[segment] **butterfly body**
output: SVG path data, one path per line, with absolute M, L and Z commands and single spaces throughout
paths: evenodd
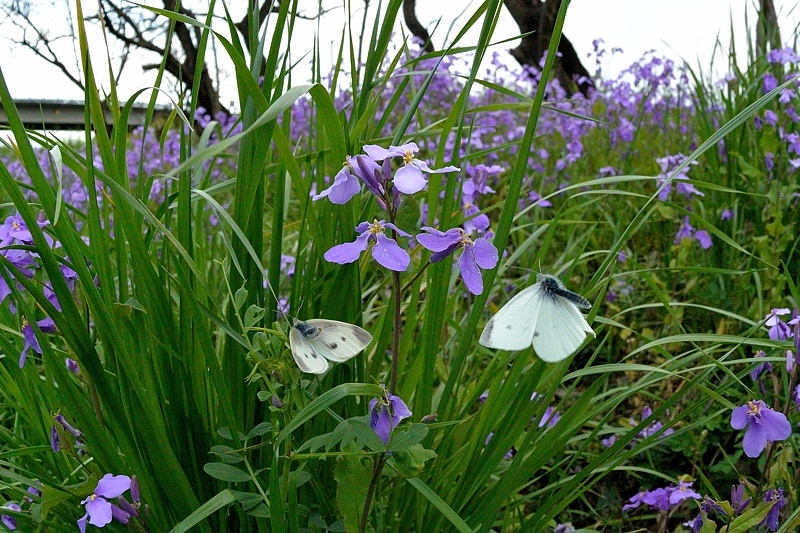
M 595 335 L 579 309 L 591 309 L 590 302 L 578 294 L 568 290 L 557 277 L 539 274 L 536 283 L 517 294 L 488 322 L 480 338 L 480 344 L 487 347 L 512 351 L 522 350 L 532 345 L 538 356 L 546 362 L 555 362 L 565 359 L 574 353 L 584 341 L 587 334 Z
M 312 319 L 305 321 L 300 321 L 295 319 L 289 333 L 289 339 L 291 351 L 297 365 L 303 372 L 317 374 L 324 374 L 329 368 L 328 361 L 341 362 L 348 360 L 366 348 L 372 340 L 372 335 L 362 328 L 348 323 L 325 319 Z

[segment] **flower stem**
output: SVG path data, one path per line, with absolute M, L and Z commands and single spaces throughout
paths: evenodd
M 391 356 L 392 358 L 391 364 L 389 394 L 394 394 L 396 386 L 398 365 L 401 321 L 402 299 L 402 290 L 400 282 L 400 273 L 393 270 L 392 275 L 393 279 L 395 303 L 394 308 L 393 340 Z
M 359 526 L 359 533 L 365 533 L 371 502 L 375 492 L 380 474 L 386 462 L 387 457 L 385 453 L 377 457 L 373 470 L 373 475 L 369 485 Z

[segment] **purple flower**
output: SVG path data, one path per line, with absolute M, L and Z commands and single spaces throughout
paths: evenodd
M 14 531 L 17 527 L 16 520 L 14 517 L 7 515 L 0 515 L 0 520 L 9 530 Z M 0 508 L 8 509 L 13 511 L 20 512 L 21 508 L 18 504 L 14 503 L 8 503 Z
M 757 381 L 760 374 L 765 372 L 770 373 L 773 369 L 771 363 L 767 362 L 758 365 L 750 372 L 750 376 L 753 381 Z M 763 350 L 759 350 L 755 355 L 756 358 L 762 358 L 767 356 Z
M 123 475 L 115 476 L 107 473 L 98 483 L 93 494 L 81 502 L 85 506 L 86 514 L 77 521 L 81 533 L 85 533 L 87 520 L 89 524 L 99 527 L 103 527 L 111 522 L 114 517 L 126 524 L 130 515 L 109 502 L 106 498 L 117 498 L 131 487 L 131 478 Z
M 341 205 L 346 203 L 361 190 L 361 184 L 357 177 L 353 174 L 353 166 L 349 160 L 353 159 L 348 156 L 343 168 L 337 173 L 331 186 L 318 194 L 312 195 L 312 200 L 315 201 L 327 196 L 332 203 Z
M 419 150 L 416 143 L 412 142 L 398 146 L 391 146 L 387 149 L 374 145 L 364 145 L 364 150 L 374 161 L 382 161 L 390 157 L 403 157 L 403 166 L 395 172 L 393 182 L 397 190 L 405 194 L 413 194 L 423 189 L 427 183 L 423 173 L 442 173 L 459 171 L 459 167 L 449 166 L 436 170 L 429 168 L 427 163 L 414 157 Z
M 791 330 L 788 325 L 781 320 L 778 316 L 790 314 L 790 310 L 787 308 L 773 308 L 767 316 L 765 324 L 769 327 L 769 338 L 772 340 L 786 340 L 790 338 L 792 334 Z
M 66 368 L 71 372 L 76 375 L 80 375 L 80 369 L 77 362 L 74 360 L 70 358 L 66 358 L 65 361 Z
M 26 244 L 33 244 L 33 238 L 27 225 L 20 215 L 18 214 L 7 217 L 0 229 L 0 246 L 4 246 L 12 243 L 16 240 Z
M 327 251 L 323 256 L 327 261 L 339 264 L 345 264 L 357 261 L 362 252 L 366 250 L 370 243 L 374 243 L 372 250 L 372 256 L 381 266 L 394 271 L 405 271 L 410 263 L 410 257 L 406 251 L 399 247 L 396 241 L 386 236 L 384 232 L 385 228 L 391 229 L 401 236 L 409 237 L 409 234 L 397 228 L 394 224 L 383 221 L 374 220 L 372 224 L 365 221 L 356 226 L 356 231 L 360 234 L 354 242 L 336 245 Z
M 791 425 L 784 414 L 773 410 L 766 406 L 762 400 L 750 400 L 747 404 L 734 409 L 731 416 L 731 426 L 736 430 L 746 429 L 742 444 L 746 455 L 752 458 L 758 457 L 764 449 L 768 441 L 781 441 L 789 437 L 791 433 Z
M 764 502 L 775 502 L 765 518 L 759 525 L 765 525 L 769 531 L 776 531 L 779 527 L 780 512 L 786 504 L 783 491 L 781 488 L 767 490 L 764 496 Z
M 602 439 L 601 438 L 601 443 L 604 447 L 608 448 L 612 446 L 616 441 L 617 440 L 617 436 L 613 434 L 606 438 Z
M 682 481 L 676 486 L 670 486 L 663 488 L 659 488 L 649 491 L 643 491 L 636 494 L 630 498 L 628 503 L 623 506 L 622 511 L 637 508 L 643 503 L 654 509 L 661 511 L 666 511 L 678 505 L 685 499 L 700 499 L 702 496 L 691 488 L 693 482 L 686 482 Z
M 62 414 L 59 413 L 54 416 L 55 421 L 57 421 L 64 429 L 72 434 L 76 439 L 82 437 L 81 431 L 70 425 Z
M 667 489 L 669 492 L 669 501 L 672 506 L 678 505 L 682 501 L 686 499 L 700 499 L 703 497 L 691 488 L 693 483 L 689 482 L 680 481 L 677 487 L 670 487 Z
M 498 261 L 498 253 L 494 245 L 484 238 L 478 238 L 473 242 L 467 233 L 462 228 L 453 228 L 445 232 L 429 227 L 423 227 L 424 233 L 418 235 L 416 239 L 423 247 L 433 252 L 430 261 L 434 263 L 442 260 L 459 248 L 463 248 L 463 252 L 457 260 L 463 281 L 469 292 L 475 295 L 481 294 L 483 289 L 483 283 L 480 269 L 490 269 L 495 267 Z
M 562 524 L 557 524 L 552 533 L 573 533 L 576 531 L 574 527 L 571 522 L 567 522 Z
M 412 413 L 408 408 L 401 398 L 393 394 L 385 394 L 382 396 L 371 400 L 369 404 L 370 414 L 371 412 L 370 425 L 384 444 L 388 444 L 389 438 L 391 433 L 403 419 L 410 417 Z
M 743 500 L 745 485 L 744 483 L 741 483 L 737 486 L 732 486 L 731 489 L 731 501 L 730 499 L 731 506 L 737 515 L 742 513 L 747 507 L 750 504 L 751 500 L 749 497 Z
M 694 232 L 694 228 L 690 225 L 689 220 L 689 216 L 684 216 L 683 222 L 680 228 L 676 234 L 674 240 L 674 244 L 680 244 L 683 239 L 691 239 Z
M 729 220 L 733 218 L 734 214 L 732 210 L 726 208 L 723 211 L 720 218 L 724 221 L 725 220 Z
M 714 245 L 709 233 L 705 230 L 700 230 L 695 232 L 694 237 L 700 244 L 702 249 L 707 249 Z
M 20 356 L 19 363 L 19 367 L 23 368 L 27 358 L 28 349 L 33 348 L 35 352 L 42 354 L 41 348 L 35 335 L 32 327 L 26 317 L 22 316 L 22 331 L 24 339 L 24 344 Z
M 541 419 L 538 423 L 538 427 L 543 427 L 545 426 L 549 428 L 553 427 L 560 419 L 560 413 L 552 406 L 548 406 L 545 410 Z
M 60 450 L 60 444 L 58 432 L 56 426 L 52 424 L 51 429 L 51 447 L 57 454 Z

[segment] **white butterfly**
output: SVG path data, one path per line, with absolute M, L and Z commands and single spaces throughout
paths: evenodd
M 536 283 L 517 294 L 490 319 L 482 333 L 479 341 L 481 345 L 491 348 L 513 351 L 524 349 L 532 345 L 539 357 L 546 362 L 555 362 L 565 359 L 574 353 L 584 341 L 587 334 L 596 335 L 578 308 L 591 309 L 591 303 L 578 294 L 567 290 L 564 284 L 555 276 L 538 274 Z
M 372 335 L 364 329 L 349 323 L 325 319 L 312 319 L 304 322 L 295 319 L 289 333 L 289 339 L 291 351 L 297 365 L 303 372 L 317 374 L 324 374 L 329 368 L 328 360 L 335 362 L 343 362 L 353 357 L 367 347 L 372 339 Z

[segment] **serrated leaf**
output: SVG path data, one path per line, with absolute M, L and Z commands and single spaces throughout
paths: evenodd
M 401 431 L 397 430 L 393 431 L 389 443 L 388 449 L 393 452 L 405 450 L 414 445 L 422 441 L 428 433 L 429 429 L 426 424 L 417 423 L 409 424 L 407 431 Z
M 373 463 L 372 458 L 363 458 L 355 456 L 338 457 L 334 473 L 334 478 L 337 483 L 337 490 L 336 497 L 338 506 L 343 518 L 346 531 L 358 531 L 361 514 L 363 510 L 369 485 L 372 477 Z
M 214 463 L 208 463 L 203 466 L 204 471 L 210 476 L 219 480 L 232 483 L 247 482 L 251 480 L 251 476 L 246 472 L 233 466 L 223 463 L 216 462 Z
M 249 440 L 257 436 L 263 435 L 271 431 L 273 425 L 269 422 L 262 422 L 250 430 L 246 436 L 246 440 Z

